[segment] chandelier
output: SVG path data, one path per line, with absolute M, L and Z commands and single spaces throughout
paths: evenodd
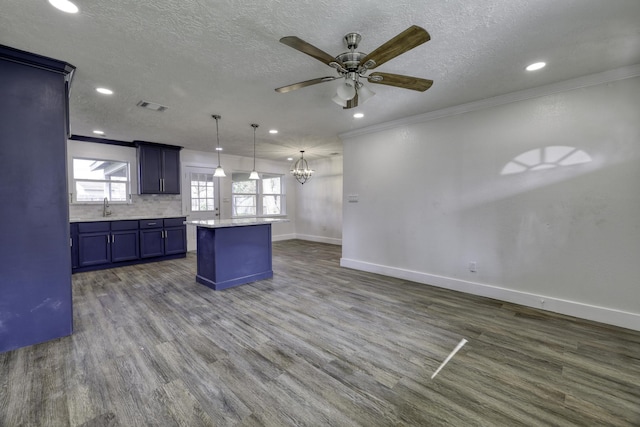
M 295 177 L 297 181 L 303 184 L 312 176 L 314 170 L 310 169 L 307 162 L 303 156 L 305 150 L 301 150 L 301 158 L 296 161 L 292 166 L 290 173 Z

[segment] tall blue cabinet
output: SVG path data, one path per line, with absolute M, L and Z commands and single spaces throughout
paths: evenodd
M 0 206 L 0 352 L 7 351 L 69 335 L 73 328 L 70 239 L 66 166 L 66 142 L 68 135 L 68 97 L 70 84 L 75 68 L 67 63 L 0 45 Z

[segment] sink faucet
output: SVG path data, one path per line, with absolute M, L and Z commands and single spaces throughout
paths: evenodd
M 105 217 L 111 215 L 112 213 L 109 209 L 108 211 L 109 206 L 108 199 L 105 197 L 103 201 L 103 217 Z

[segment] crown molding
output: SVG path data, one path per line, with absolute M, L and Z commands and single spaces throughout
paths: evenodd
M 635 77 L 640 76 L 640 64 L 636 64 L 576 78 L 538 87 L 510 93 L 434 111 L 374 125 L 339 134 L 339 137 L 343 140 L 359 136 L 399 127 L 420 123 L 441 118 L 465 113 L 506 104 L 577 89 Z

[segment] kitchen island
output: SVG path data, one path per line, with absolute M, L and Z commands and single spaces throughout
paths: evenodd
M 281 222 L 289 222 L 286 218 L 246 218 L 245 219 L 209 220 L 194 220 L 184 222 L 188 225 L 197 227 L 197 270 L 196 281 L 215 290 L 220 290 L 248 283 L 273 277 L 271 243 L 272 238 L 271 224 Z

